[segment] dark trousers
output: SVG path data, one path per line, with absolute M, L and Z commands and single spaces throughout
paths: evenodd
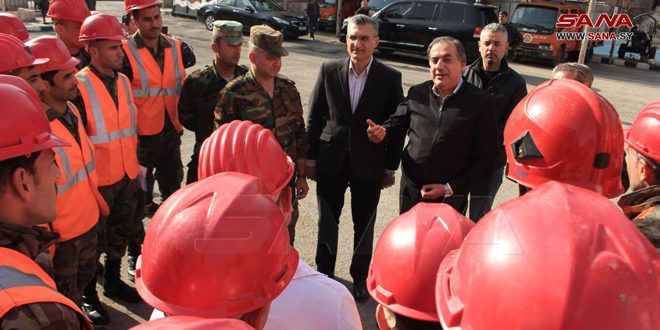
M 417 184 L 415 183 L 406 176 L 404 171 L 401 178 L 400 195 L 400 214 L 405 213 L 418 203 L 422 202 L 431 203 L 444 203 L 449 205 L 462 214 L 465 214 L 467 206 L 467 196 L 462 194 L 457 194 L 447 197 L 443 197 L 433 200 L 424 200 L 421 196 L 421 189 L 423 185 Z
M 188 171 L 187 169 L 186 184 L 189 184 L 198 181 L 198 165 L 201 146 L 203 142 L 197 142 L 194 146 L 192 155 L 190 161 L 187 165 Z
M 161 197 L 163 201 L 180 187 L 183 176 L 180 148 L 181 142 L 181 135 L 175 130 L 170 121 L 166 115 L 164 129 L 158 135 L 138 136 L 138 160 L 141 166 L 155 169 L 155 179 L 158 183 L 159 189 L 161 193 Z
M 66 241 L 60 242 L 56 244 L 55 253 L 53 257 L 54 277 L 58 291 L 60 292 L 79 306 L 82 304 L 82 297 L 85 287 L 94 279 L 96 274 L 98 257 L 97 256 L 97 224 L 89 230 L 81 235 Z
M 353 254 L 350 270 L 354 282 L 366 280 L 372 255 L 374 226 L 382 182 L 367 180 L 352 179 L 348 169 L 339 175 L 319 175 L 317 182 L 317 193 L 319 220 L 319 227 L 316 260 L 318 271 L 330 276 L 334 276 L 335 266 L 337 254 L 339 218 L 344 204 L 344 197 L 346 189 L 350 186 L 351 196 L 351 207 L 354 233 Z
M 294 243 L 296 230 L 295 232 L 296 225 L 298 221 L 299 215 L 299 204 L 297 200 L 298 199 L 294 199 L 293 204 L 293 208 L 291 218 L 291 220 L 287 228 L 290 240 L 290 243 L 293 247 Z
M 138 203 L 137 196 L 138 185 L 136 179 L 130 179 L 125 175 L 121 180 L 116 183 L 109 186 L 99 187 L 99 190 L 110 208 L 110 213 L 108 217 L 101 217 L 98 228 L 99 240 L 97 254 L 106 253 L 108 261 L 119 261 L 125 253 L 136 209 Z
M 494 199 L 503 181 L 503 175 L 505 167 L 500 167 L 495 169 L 487 176 L 477 180 L 471 184 L 471 188 L 469 200 L 469 216 L 472 221 L 476 222 L 487 213 L 491 210 Z
M 129 236 L 127 248 L 128 255 L 132 257 L 137 258 L 141 253 L 141 246 L 144 240 L 145 236 L 144 219 L 147 215 L 145 211 L 145 192 L 139 188 L 138 188 L 136 192 L 136 197 L 137 205 L 133 220 L 129 228 Z
M 316 17 L 308 17 L 307 21 L 307 25 L 309 36 L 312 38 L 314 38 L 314 33 L 317 29 L 318 23 L 318 18 Z

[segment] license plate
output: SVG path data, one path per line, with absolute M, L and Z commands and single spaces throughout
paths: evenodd
M 299 26 L 298 29 L 299 27 L 299 31 L 306 31 L 307 29 L 307 27 L 305 26 Z

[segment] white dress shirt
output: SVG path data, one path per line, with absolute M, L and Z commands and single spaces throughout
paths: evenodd
M 353 66 L 352 61 L 349 60 L 349 64 L 348 83 L 352 113 L 354 113 L 357 107 L 366 83 L 369 71 L 371 66 L 373 62 L 373 55 L 365 69 L 362 73 L 358 75 L 354 70 Z
M 293 279 L 285 289 L 272 303 L 269 316 L 264 330 L 362 330 L 361 322 L 354 298 L 345 286 L 310 267 L 307 263 L 300 259 Z

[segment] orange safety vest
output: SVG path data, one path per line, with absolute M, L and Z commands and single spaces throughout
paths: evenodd
M 98 177 L 95 169 L 94 146 L 87 136 L 81 121 L 79 113 L 73 104 L 68 103 L 70 111 L 78 117 L 78 133 L 80 140 L 80 145 L 66 127 L 58 120 L 51 121 L 50 125 L 55 135 L 68 142 L 72 146 L 54 148 L 56 156 L 55 158 L 60 170 L 60 177 L 56 180 L 57 190 L 56 209 L 57 217 L 52 224 L 52 229 L 60 234 L 60 241 L 66 241 L 84 234 L 97 224 L 99 217 L 100 210 L 106 202 L 100 203 L 103 199 L 98 191 Z
M 118 73 L 117 85 L 118 109 L 102 81 L 96 74 L 86 67 L 77 74 L 79 81 L 78 88 L 84 101 L 87 118 L 87 124 L 86 131 L 95 148 L 99 181 L 99 186 L 109 186 L 119 181 L 126 175 L 131 179 L 135 179 L 138 175 L 137 144 L 137 113 L 130 87 L 130 82 L 125 75 Z
M 173 125 L 177 132 L 182 132 L 183 128 L 178 119 L 178 102 L 180 93 L 186 74 L 182 59 L 181 41 L 162 34 L 166 38 L 171 47 L 164 49 L 164 68 L 162 73 L 158 64 L 146 46 L 138 49 L 135 41 L 132 36 L 123 41 L 123 48 L 131 66 L 133 76 L 132 85 L 133 93 L 138 110 L 138 120 L 137 125 L 139 135 L 154 135 L 159 133 L 163 130 L 165 117 L 164 110 L 166 110 Z
M 78 314 L 81 320 L 88 320 L 75 303 L 57 291 L 55 283 L 51 277 L 45 273 L 43 269 L 31 259 L 24 254 L 8 248 L 0 247 L 0 318 L 4 317 L 6 313 L 17 307 L 35 303 L 58 303 L 67 306 Z M 86 321 L 86 324 L 81 324 L 81 328 L 86 329 L 93 329 L 90 323 Z

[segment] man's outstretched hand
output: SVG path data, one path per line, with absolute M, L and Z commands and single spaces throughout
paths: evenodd
M 386 135 L 386 128 L 376 124 L 371 120 L 367 118 L 367 123 L 369 127 L 367 129 L 367 133 L 369 140 L 373 143 L 379 143 L 383 141 Z

